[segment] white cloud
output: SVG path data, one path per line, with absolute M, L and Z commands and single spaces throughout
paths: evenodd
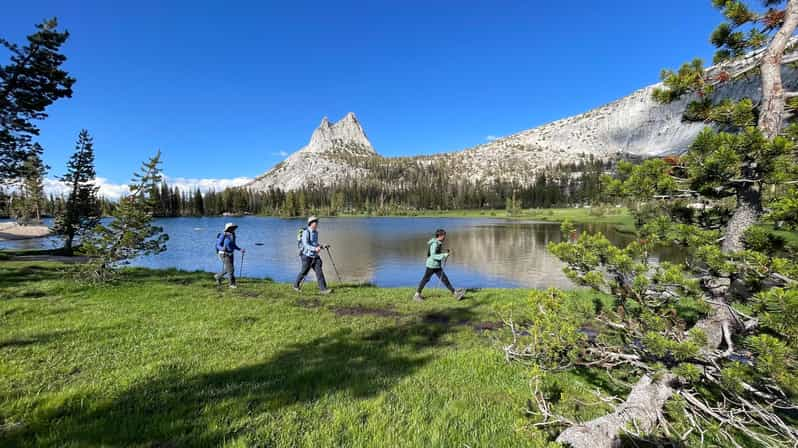
M 211 190 L 220 191 L 226 188 L 240 186 L 250 182 L 253 178 L 245 177 L 240 177 L 228 179 L 202 178 L 189 178 L 177 177 L 173 178 L 164 176 L 168 184 L 173 187 L 177 187 L 182 191 L 192 191 L 197 188 L 204 192 Z M 97 177 L 95 183 L 99 188 L 99 194 L 107 198 L 114 200 L 128 193 L 129 189 L 128 184 L 119 184 L 110 182 L 107 178 Z M 68 193 L 68 187 L 56 179 L 48 178 L 44 180 L 45 194 L 64 195 Z
M 286 151 L 282 150 L 278 152 L 278 156 L 279 155 L 282 157 L 286 157 L 290 154 Z
M 128 184 L 116 184 L 111 182 L 106 178 L 101 177 L 97 177 L 95 183 L 99 188 L 99 194 L 104 197 L 115 200 L 125 195 L 129 192 L 129 188 Z
M 485 137 L 486 141 L 494 141 L 501 138 L 493 135 L 489 135 Z
M 238 187 L 254 180 L 248 177 L 239 177 L 226 179 L 206 178 L 195 178 L 171 177 L 165 176 L 167 183 L 171 186 L 175 186 L 184 191 L 191 191 L 199 188 L 203 193 L 211 190 L 220 191 L 230 187 Z
M 68 187 L 63 183 L 56 179 L 49 178 L 45 178 L 43 183 L 44 185 L 45 194 L 48 195 L 52 194 L 56 196 L 66 195 L 68 191 Z
M 110 199 L 117 199 L 127 193 L 129 189 L 127 184 L 117 184 L 110 182 L 107 178 L 97 177 L 95 183 L 99 188 L 99 194 Z M 67 195 L 69 191 L 69 187 L 57 179 L 49 178 L 45 178 L 43 183 L 44 183 L 45 194 L 58 196 Z

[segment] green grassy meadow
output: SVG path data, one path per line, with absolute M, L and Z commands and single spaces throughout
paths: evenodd
M 215 288 L 210 274 L 138 269 L 127 271 L 122 280 L 112 286 L 84 286 L 66 279 L 63 265 L 52 263 L 1 262 L 0 267 L 0 445 L 60 447 L 109 446 L 171 447 L 192 446 L 267 446 L 271 447 L 382 446 L 466 447 L 547 446 L 548 436 L 532 427 L 525 412 L 531 392 L 529 367 L 505 362 L 500 345 L 504 330 L 497 307 L 525 300 L 524 290 L 484 290 L 470 293 L 466 300 L 455 302 L 443 289 L 427 291 L 428 302 L 411 302 L 412 289 L 380 289 L 368 286 L 341 286 L 330 296 L 318 296 L 311 285 L 300 296 L 286 284 L 243 278 L 237 290 Z M 576 299 L 591 300 L 581 292 Z

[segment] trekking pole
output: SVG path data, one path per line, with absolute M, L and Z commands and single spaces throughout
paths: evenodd
M 331 254 L 330 247 L 328 244 L 325 248 L 326 249 L 331 262 L 334 268 L 334 270 L 338 279 L 339 283 L 342 283 L 341 277 L 338 270 L 333 258 Z
M 436 284 L 435 289 L 440 288 L 442 281 L 441 283 L 441 278 L 444 274 L 444 270 L 449 257 L 450 255 L 451 257 L 451 250 L 449 250 L 449 256 L 446 257 L 443 261 L 441 269 L 441 274 L 440 276 L 436 276 Z
M 244 256 L 245 252 L 242 251 L 241 254 L 241 263 L 239 271 L 239 277 L 243 277 Z

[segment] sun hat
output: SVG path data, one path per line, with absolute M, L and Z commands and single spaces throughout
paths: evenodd
M 232 223 L 227 223 L 226 225 L 225 223 L 224 231 L 226 232 L 229 230 L 235 230 L 238 226 Z
M 315 215 L 311 215 L 308 219 L 307 221 L 307 225 L 309 225 L 313 223 L 318 221 L 318 219 Z

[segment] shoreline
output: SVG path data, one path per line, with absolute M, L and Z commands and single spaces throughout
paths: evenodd
M 15 222 L 8 222 L 4 223 L 0 223 L 0 241 L 10 241 L 32 239 L 41 238 L 49 236 L 53 233 L 49 227 L 42 225 L 36 225 L 28 226 L 20 225 Z
M 576 224 L 597 223 L 615 225 L 620 231 L 634 231 L 634 221 L 628 209 L 624 207 L 594 207 L 590 208 L 548 208 L 524 209 L 516 215 L 508 215 L 506 211 L 498 209 L 492 210 L 473 209 L 440 211 L 420 211 L 416 214 L 409 213 L 399 214 L 381 214 L 347 213 L 332 215 L 315 214 L 321 218 L 339 218 L 343 219 L 360 218 L 416 218 L 431 219 L 435 218 L 458 219 L 496 219 L 516 221 L 562 222 L 567 219 Z M 208 217 L 221 217 L 233 219 L 251 217 L 273 218 L 290 220 L 304 218 L 304 216 L 287 216 L 264 214 L 245 214 L 237 216 L 209 215 L 197 216 L 195 218 Z M 196 216 L 177 216 L 175 217 L 159 217 L 156 219 L 183 218 L 191 218 Z M 602 209 L 600 214 L 591 213 L 591 209 Z

